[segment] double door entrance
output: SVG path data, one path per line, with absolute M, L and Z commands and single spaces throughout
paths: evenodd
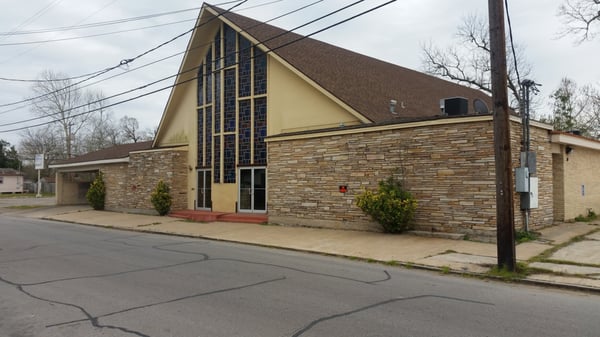
M 241 168 L 239 171 L 239 184 L 238 207 L 238 212 L 265 213 L 266 211 L 266 169 L 263 167 L 258 167 L 254 168 Z
M 266 194 L 266 167 L 253 167 L 251 168 L 239 168 L 239 179 L 237 211 L 247 213 L 264 213 L 267 211 Z M 212 170 L 197 170 L 197 194 L 196 209 L 203 210 L 212 210 L 212 196 L 213 192 L 212 179 Z

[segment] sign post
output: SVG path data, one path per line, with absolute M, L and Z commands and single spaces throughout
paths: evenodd
M 41 190 L 41 180 L 40 173 L 43 168 L 44 170 L 44 164 L 45 166 L 44 159 L 45 155 L 43 154 L 36 154 L 35 157 L 35 169 L 37 169 L 38 176 L 37 185 L 37 193 L 36 197 L 38 198 L 42 197 Z

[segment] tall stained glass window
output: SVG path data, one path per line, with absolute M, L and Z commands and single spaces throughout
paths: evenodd
M 267 55 L 247 39 L 222 22 L 204 56 L 202 65 L 198 70 L 197 96 L 198 104 L 198 153 L 198 166 L 212 169 L 214 183 L 233 183 L 237 182 L 238 166 L 267 165 L 267 149 L 265 141 L 267 133 L 267 64 Z

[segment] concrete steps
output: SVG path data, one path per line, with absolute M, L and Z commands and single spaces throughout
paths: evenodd
M 264 214 L 228 213 L 222 212 L 198 211 L 194 210 L 180 210 L 171 212 L 169 216 L 197 222 L 227 222 L 250 223 L 259 224 L 268 222 L 268 216 Z

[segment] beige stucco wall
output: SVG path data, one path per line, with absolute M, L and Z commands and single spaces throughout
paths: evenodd
M 467 234 L 472 237 L 494 239 L 496 211 L 495 198 L 495 165 L 491 116 L 441 120 L 425 123 L 401 124 L 380 129 L 374 128 L 302 139 L 274 139 L 269 144 L 268 188 L 269 220 L 276 223 L 350 229 L 375 230 L 379 228 L 355 205 L 354 198 L 364 188 L 376 188 L 377 182 L 400 170 L 407 188 L 412 192 L 419 202 L 416 218 L 417 229 L 436 232 L 454 232 Z M 533 148 L 544 153 L 538 154 L 540 185 L 547 183 L 540 191 L 540 209 L 532 211 L 532 228 L 550 225 L 552 221 L 552 179 L 551 166 L 542 168 L 552 159 L 546 130 L 540 129 L 532 132 Z M 520 138 L 513 122 L 513 148 Z M 515 208 L 515 223 L 521 223 L 520 210 Z M 339 185 L 347 185 L 349 190 L 345 194 L 338 191 Z M 518 158 L 518 148 L 512 155 Z M 514 203 L 518 203 L 518 193 Z
M 300 131 L 338 127 L 342 124 L 348 126 L 361 124 L 361 121 L 338 102 L 317 89 L 297 74 L 291 71 L 281 63 L 272 57 L 269 57 L 268 82 L 268 134 L 272 135 Z
M 559 186 L 564 192 L 564 204 L 561 206 L 564 213 L 564 220 L 571 220 L 580 215 L 588 215 L 588 209 L 600 214 L 600 173 L 600 151 L 579 146 L 572 146 L 573 150 L 570 154 L 566 154 L 566 145 L 560 145 L 555 154 L 556 161 L 555 166 L 563 172 L 563 181 L 558 181 Z

